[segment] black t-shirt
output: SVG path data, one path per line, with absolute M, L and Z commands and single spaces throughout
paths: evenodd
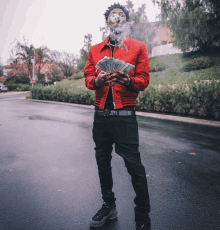
M 104 109 L 114 110 L 113 97 L 112 91 L 112 87 L 110 85 L 109 89 L 105 103 Z M 121 109 L 127 110 L 130 110 L 131 111 L 135 110 L 135 106 L 126 106 Z M 113 54 L 115 46 L 114 45 L 115 45 L 115 41 L 111 41 L 110 48 L 111 46 L 112 56 L 113 58 Z M 98 110 L 100 109 L 96 106 L 95 109 Z M 112 43 L 113 45 L 111 45 Z

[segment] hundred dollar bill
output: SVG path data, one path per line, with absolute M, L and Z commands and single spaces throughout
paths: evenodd
M 130 72 L 135 66 L 129 63 L 125 63 L 127 64 L 121 69 L 123 70 L 120 70 L 126 74 Z
M 135 66 L 129 63 L 125 63 L 124 61 L 117 59 L 113 59 L 115 58 L 105 56 L 105 57 L 98 62 L 96 66 L 96 68 L 101 70 L 105 72 L 110 72 L 110 71 L 115 73 L 116 72 L 120 70 L 126 73 L 130 72 Z

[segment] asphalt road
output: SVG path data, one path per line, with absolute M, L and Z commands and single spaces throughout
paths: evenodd
M 0 230 L 89 230 L 89 220 L 102 205 L 97 169 L 94 153 L 94 144 L 92 138 L 93 110 L 89 108 L 77 107 L 60 104 L 50 104 L 25 100 L 26 94 L 9 96 L 0 95 Z M 220 128 L 150 118 L 138 116 L 140 143 L 140 150 L 142 157 L 142 161 L 146 169 L 152 210 L 150 214 L 152 222 L 152 230 L 215 230 L 220 229 L 220 149 L 219 141 Z M 113 230 L 135 230 L 133 203 L 134 194 L 129 176 L 122 160 L 114 151 L 112 161 L 114 184 L 114 190 L 117 199 L 118 219 L 113 222 L 109 222 L 103 227 L 98 229 Z

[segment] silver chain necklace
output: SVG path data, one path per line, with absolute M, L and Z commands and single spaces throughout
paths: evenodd
M 111 41 L 109 39 L 109 44 L 112 46 L 117 46 L 119 43 L 117 41 L 117 45 L 115 41 L 115 44 L 111 44 Z

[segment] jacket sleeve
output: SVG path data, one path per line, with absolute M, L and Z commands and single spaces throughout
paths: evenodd
M 149 83 L 150 79 L 149 68 L 149 62 L 147 46 L 146 46 L 143 42 L 139 52 L 135 68 L 136 68 L 136 72 L 134 77 L 131 77 L 131 83 L 130 85 L 131 91 L 133 86 L 133 90 L 144 91 L 147 87 Z M 129 91 L 129 88 L 128 89 Z
M 86 87 L 91 90 L 95 90 L 98 89 L 95 84 L 94 81 L 97 76 L 97 75 L 94 63 L 92 56 L 92 47 L 89 52 L 87 61 L 84 69 L 85 83 Z

